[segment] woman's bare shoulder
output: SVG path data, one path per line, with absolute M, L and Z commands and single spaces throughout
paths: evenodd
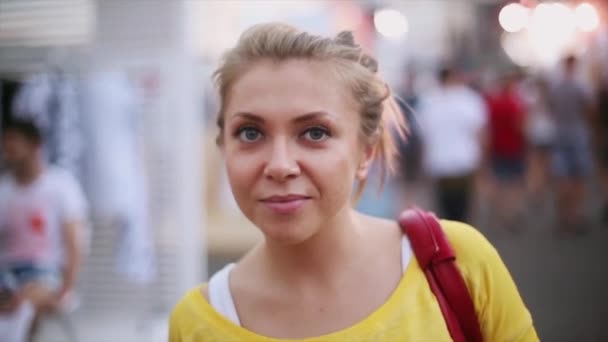
M 360 214 L 360 219 L 367 231 L 373 232 L 373 235 L 381 237 L 385 239 L 393 240 L 398 239 L 402 236 L 402 232 L 397 221 L 395 220 L 388 219 Z

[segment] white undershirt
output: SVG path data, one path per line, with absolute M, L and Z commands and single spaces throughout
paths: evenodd
M 235 324 L 239 326 L 241 325 L 233 299 L 230 291 L 229 282 L 229 274 L 236 264 L 232 263 L 227 265 L 211 277 L 208 287 L 209 297 L 209 301 L 211 305 L 216 311 Z M 409 264 L 412 254 L 410 243 L 408 238 L 404 234 L 401 244 L 401 260 L 402 270 L 405 270 Z

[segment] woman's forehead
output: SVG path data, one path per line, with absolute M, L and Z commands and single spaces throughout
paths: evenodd
M 334 113 L 353 112 L 354 107 L 346 87 L 327 66 L 320 62 L 314 62 L 294 59 L 282 62 L 260 61 L 251 66 L 235 83 L 231 88 L 226 106 L 226 115 L 232 115 L 238 112 L 264 113 L 269 112 L 287 112 L 304 113 L 319 112 Z

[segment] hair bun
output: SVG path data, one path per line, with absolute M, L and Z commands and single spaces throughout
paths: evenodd
M 376 59 L 367 54 L 363 53 L 360 58 L 359 63 L 369 70 L 375 73 L 378 71 L 378 63 Z
M 339 32 L 334 41 L 338 44 L 353 47 L 358 47 L 358 44 L 356 44 L 352 31 L 343 31 Z

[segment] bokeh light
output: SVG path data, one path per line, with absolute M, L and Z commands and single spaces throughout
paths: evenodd
M 582 3 L 576 7 L 575 11 L 576 23 L 578 27 L 581 31 L 587 32 L 591 32 L 597 29 L 599 25 L 599 17 L 597 12 L 595 8 L 591 4 L 587 3 Z
M 396 10 L 392 9 L 380 9 L 374 13 L 374 25 L 377 31 L 383 36 L 389 38 L 399 38 L 403 36 L 408 32 L 409 28 L 408 22 L 406 17 L 400 12 Z
M 507 32 L 517 32 L 525 28 L 529 21 L 530 13 L 529 9 L 517 3 L 510 3 L 501 9 L 499 16 L 499 22 L 502 28 Z

